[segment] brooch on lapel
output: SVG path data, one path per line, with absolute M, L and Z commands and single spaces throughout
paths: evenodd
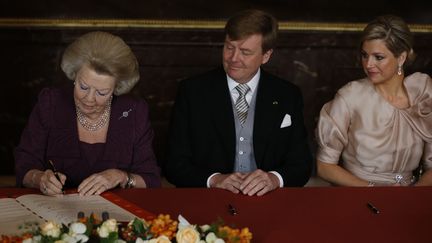
M 130 111 L 131 113 L 132 109 L 127 110 L 129 111 L 125 111 L 121 114 L 123 115 L 119 117 L 118 120 L 122 119 L 123 118 L 127 118 L 129 114 Z

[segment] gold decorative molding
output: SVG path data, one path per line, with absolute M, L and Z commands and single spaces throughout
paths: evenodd
M 168 29 L 223 29 L 226 21 L 213 20 L 215 21 L 201 20 L 162 20 L 140 19 L 53 19 L 31 18 L 0 18 L 0 27 L 19 28 L 113 28 Z M 358 32 L 362 30 L 366 24 L 364 23 L 341 23 L 319 22 L 301 22 L 279 21 L 280 30 L 285 31 L 319 31 L 332 32 L 336 31 L 341 32 Z M 412 32 L 423 33 L 432 33 L 432 25 L 428 24 L 411 24 L 410 27 Z
M 51 19 L 17 18 L 13 19 L 11 18 L 0 18 L 0 26 L 7 27 L 48 27 L 55 28 L 59 27 L 64 28 L 154 28 L 192 29 L 196 28 L 209 29 L 218 29 L 223 28 L 225 22 L 221 21 L 217 21 L 173 20 L 125 19 Z

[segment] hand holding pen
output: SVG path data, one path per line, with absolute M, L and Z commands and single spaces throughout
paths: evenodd
M 57 171 L 55 167 L 53 162 L 50 159 L 48 162 L 49 167 L 52 172 L 48 171 L 50 170 L 45 171 L 45 178 L 41 178 L 41 190 L 44 194 L 51 195 L 62 193 L 64 194 L 64 188 L 63 190 L 64 183 L 66 179 L 65 175 L 62 174 Z

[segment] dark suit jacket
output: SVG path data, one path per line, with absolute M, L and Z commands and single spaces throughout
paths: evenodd
M 205 187 L 208 177 L 214 172 L 227 173 L 232 173 L 234 167 L 236 142 L 234 116 L 231 98 L 227 83 L 226 75 L 222 67 L 201 75 L 181 82 L 171 120 L 168 157 L 165 167 L 165 172 L 169 181 L 177 186 L 184 187 Z M 303 103 L 301 93 L 298 87 L 286 81 L 276 77 L 262 70 L 257 92 L 254 123 L 253 140 L 254 150 L 257 167 L 265 171 L 277 171 L 283 178 L 285 186 L 303 186 L 309 179 L 311 172 L 312 159 L 307 143 L 306 131 L 303 120 Z M 292 126 L 280 128 L 285 114 L 290 114 L 292 121 Z
M 153 131 L 150 126 L 148 107 L 144 100 L 138 100 L 123 96 L 113 97 L 110 121 L 106 141 L 100 161 L 92 165 L 88 163 L 80 147 L 72 86 L 65 89 L 47 88 L 42 90 L 39 96 L 38 101 L 31 114 L 27 125 L 22 134 L 20 143 L 15 151 L 16 186 L 21 186 L 24 175 L 31 169 L 45 170 L 49 168 L 47 163 L 48 159 L 53 161 L 57 170 L 67 176 L 66 187 L 76 187 L 84 179 L 92 174 L 111 168 L 116 168 L 141 175 L 149 187 L 160 187 L 160 172 L 156 162 L 152 147 Z M 130 111 L 127 117 L 120 118 L 124 111 Z

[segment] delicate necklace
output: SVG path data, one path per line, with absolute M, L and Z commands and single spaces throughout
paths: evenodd
M 89 122 L 85 116 L 81 111 L 78 106 L 76 106 L 76 110 L 77 118 L 81 126 L 85 129 L 89 131 L 93 132 L 98 130 L 106 125 L 109 119 L 110 115 L 112 97 L 111 97 L 104 111 L 97 122 L 93 123 Z

